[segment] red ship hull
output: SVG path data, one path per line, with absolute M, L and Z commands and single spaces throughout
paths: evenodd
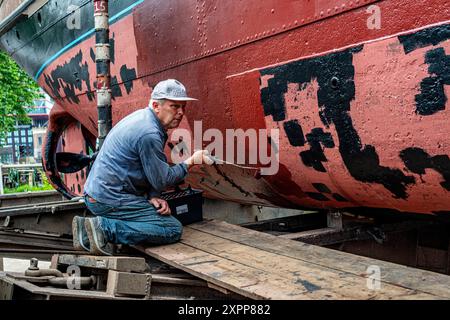
M 450 214 L 450 133 L 449 116 L 450 42 L 448 2 L 442 0 L 432 1 L 261 1 L 251 0 L 239 3 L 212 1 L 136 1 L 128 14 L 111 24 L 111 36 L 114 40 L 114 59 L 110 72 L 116 80 L 113 90 L 113 124 L 130 113 L 147 105 L 152 88 L 159 80 L 176 78 L 185 84 L 190 94 L 200 100 L 189 105 L 181 127 L 194 132 L 194 121 L 202 121 L 203 131 L 214 127 L 224 133 L 226 129 L 279 129 L 279 172 L 273 176 L 257 176 L 253 170 L 220 165 L 196 170 L 189 176 L 188 183 L 204 190 L 209 197 L 251 204 L 297 208 L 343 209 L 368 208 L 430 214 Z M 64 131 L 64 151 L 86 152 L 85 140 L 92 144 L 97 134 L 97 111 L 94 96 L 95 64 L 92 58 L 95 38 L 90 36 L 57 55 L 36 73 L 39 83 L 55 100 L 56 104 L 52 112 L 48 140 L 44 150 L 47 173 L 55 185 L 68 196 L 82 193 L 86 171 L 60 178 L 53 160 L 59 136 Z M 15 50 L 13 55 L 19 63 L 26 59 L 27 50 Z M 379 18 L 380 26 L 372 25 Z

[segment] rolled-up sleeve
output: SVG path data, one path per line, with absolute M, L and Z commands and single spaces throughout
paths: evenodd
M 142 136 L 137 142 L 137 147 L 141 162 L 146 176 L 153 189 L 150 193 L 151 196 L 157 196 L 168 187 L 176 184 L 182 181 L 186 176 L 188 172 L 186 164 L 183 163 L 170 166 L 164 153 L 164 143 L 159 134 L 156 133 L 152 134 L 147 134 Z

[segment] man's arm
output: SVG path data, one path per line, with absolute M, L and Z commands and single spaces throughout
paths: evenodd
M 171 166 L 167 163 L 167 159 L 164 153 L 164 145 L 160 136 L 156 133 L 154 134 L 147 134 L 141 137 L 137 143 L 138 151 L 145 174 L 152 187 L 158 192 L 160 192 L 169 186 L 174 185 L 182 181 L 188 173 L 188 164 L 183 163 Z

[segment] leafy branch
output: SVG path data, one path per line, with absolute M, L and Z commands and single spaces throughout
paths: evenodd
M 16 123 L 27 124 L 31 122 L 31 120 L 27 115 L 26 106 L 31 106 L 34 100 L 43 96 L 39 92 L 39 87 L 35 81 L 31 78 L 4 52 L 0 50 L 0 141 L 6 137 L 7 133 L 13 131 Z

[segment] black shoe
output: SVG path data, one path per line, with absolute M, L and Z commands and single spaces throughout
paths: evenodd
M 90 249 L 90 242 L 86 231 L 85 224 L 85 217 L 75 216 L 72 221 L 73 246 L 75 250 L 84 251 L 82 250 L 89 251 Z
M 85 225 L 90 244 L 90 253 L 97 255 L 106 255 L 110 256 L 113 255 L 113 248 L 112 244 L 108 243 L 106 239 L 105 235 L 103 231 L 100 227 L 98 217 L 92 218 L 85 218 Z

